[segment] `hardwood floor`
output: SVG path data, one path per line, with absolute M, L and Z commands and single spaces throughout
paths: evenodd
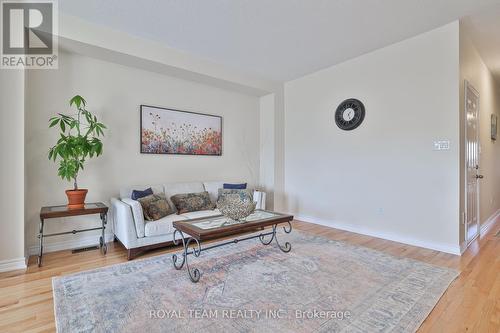
M 475 240 L 462 257 L 455 256 L 435 251 L 420 248 L 307 223 L 294 221 L 294 228 L 306 232 L 367 247 L 397 256 L 412 258 L 436 265 L 451 267 L 458 270 L 462 273 L 451 285 L 421 327 L 419 332 L 500 332 L 500 237 L 494 236 L 500 229 L 499 220 L 482 239 Z M 103 256 L 97 251 L 84 252 L 76 254 L 66 251 L 55 252 L 44 255 L 44 266 L 39 269 L 36 265 L 36 257 L 30 258 L 28 271 L 0 273 L 0 332 L 55 332 L 51 277 L 58 276 L 110 265 L 127 261 L 127 252 L 118 242 L 109 245 L 107 256 Z M 172 252 L 173 248 L 149 252 L 141 258 Z

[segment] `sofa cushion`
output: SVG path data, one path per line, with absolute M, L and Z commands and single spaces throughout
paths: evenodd
M 246 189 L 219 189 L 218 194 L 218 201 L 228 196 L 239 196 L 241 200 L 253 200 L 253 191 Z
M 154 194 L 138 199 L 142 207 L 145 219 L 149 221 L 155 221 L 173 213 L 174 212 L 171 207 L 166 198 L 164 193 L 160 193 L 158 194 Z
M 247 183 L 240 183 L 236 184 L 228 183 L 224 183 L 223 185 L 223 189 L 247 189 Z
M 206 192 L 207 191 L 209 194 L 210 198 L 214 204 L 215 203 L 216 203 L 218 196 L 218 190 L 223 187 L 224 182 L 222 181 L 211 181 L 209 182 L 204 182 L 203 184 Z
M 128 186 L 120 189 L 120 198 L 122 199 L 127 198 L 131 198 L 133 190 L 144 190 L 150 188 L 152 189 L 153 193 L 160 193 L 164 192 L 164 188 L 163 185 L 134 185 L 132 186 Z
M 131 195 L 131 199 L 133 200 L 137 200 L 139 199 L 153 194 L 153 190 L 150 188 L 148 188 L 144 190 L 133 190 Z
M 202 182 L 179 182 L 175 183 L 170 183 L 164 184 L 164 191 L 169 202 L 174 210 L 177 211 L 175 206 L 170 199 L 173 196 L 178 194 L 193 193 L 197 193 L 205 191 L 205 189 Z
M 217 209 L 213 209 L 215 210 L 207 210 L 199 211 L 184 213 L 178 216 L 182 216 L 188 219 L 193 219 L 221 215 L 221 212 Z
M 174 230 L 172 223 L 175 221 L 187 220 L 185 216 L 175 214 L 171 214 L 156 221 L 150 221 L 146 222 L 145 227 L 145 236 L 147 237 L 164 235 L 169 234 L 173 234 Z
M 177 194 L 171 197 L 171 199 L 175 206 L 177 210 L 178 214 L 181 214 L 189 212 L 207 210 L 213 210 L 215 207 L 214 203 L 211 201 L 208 192 L 204 191 L 205 192 L 195 193 Z

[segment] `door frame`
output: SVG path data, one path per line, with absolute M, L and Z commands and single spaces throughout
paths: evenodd
M 480 94 L 468 80 L 464 80 L 464 85 L 464 158 L 464 191 L 465 189 L 464 198 L 464 211 L 465 215 L 464 221 L 465 233 L 465 243 L 467 247 L 479 236 L 481 227 L 480 218 L 480 184 L 479 180 L 476 180 L 476 195 L 477 227 L 477 231 L 475 236 L 469 240 L 468 235 L 468 173 L 467 169 L 468 165 L 467 156 L 467 145 L 468 141 L 467 134 L 468 123 L 467 116 L 467 99 L 468 95 L 467 92 L 469 88 L 477 97 L 478 102 L 476 124 L 477 131 L 476 132 L 477 148 L 478 166 L 479 164 L 481 150 L 480 147 L 480 111 L 481 103 Z M 476 176 L 477 174 L 477 168 L 476 170 Z

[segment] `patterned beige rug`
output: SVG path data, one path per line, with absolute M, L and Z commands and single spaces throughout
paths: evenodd
M 56 324 L 59 332 L 309 332 L 415 332 L 457 275 L 457 271 L 407 259 L 398 258 L 365 248 L 294 231 L 280 238 L 292 242 L 292 251 L 287 254 L 280 251 L 274 242 L 265 247 L 257 239 L 203 252 L 199 258 L 189 257 L 191 268 L 199 268 L 203 275 L 196 285 L 189 280 L 185 267 L 179 271 L 173 269 L 171 255 L 163 255 L 53 279 Z

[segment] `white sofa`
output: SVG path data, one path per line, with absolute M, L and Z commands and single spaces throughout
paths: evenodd
M 115 239 L 120 241 L 124 245 L 128 252 L 128 260 L 132 259 L 141 253 L 151 249 L 172 245 L 174 229 L 172 223 L 175 221 L 203 217 L 221 215 L 217 209 L 213 210 L 197 211 L 178 215 L 177 213 L 169 215 L 157 221 L 146 221 L 144 218 L 142 208 L 139 202 L 131 199 L 132 190 L 142 190 L 151 187 L 154 193 L 164 192 L 172 207 L 175 207 L 170 200 L 170 197 L 177 194 L 190 193 L 194 193 L 206 191 L 209 193 L 211 199 L 215 204 L 218 194 L 218 189 L 223 187 L 223 181 L 214 181 L 210 182 L 195 182 L 173 183 L 161 185 L 145 185 L 131 186 L 120 190 L 120 198 L 111 198 L 111 211 L 113 223 Z

